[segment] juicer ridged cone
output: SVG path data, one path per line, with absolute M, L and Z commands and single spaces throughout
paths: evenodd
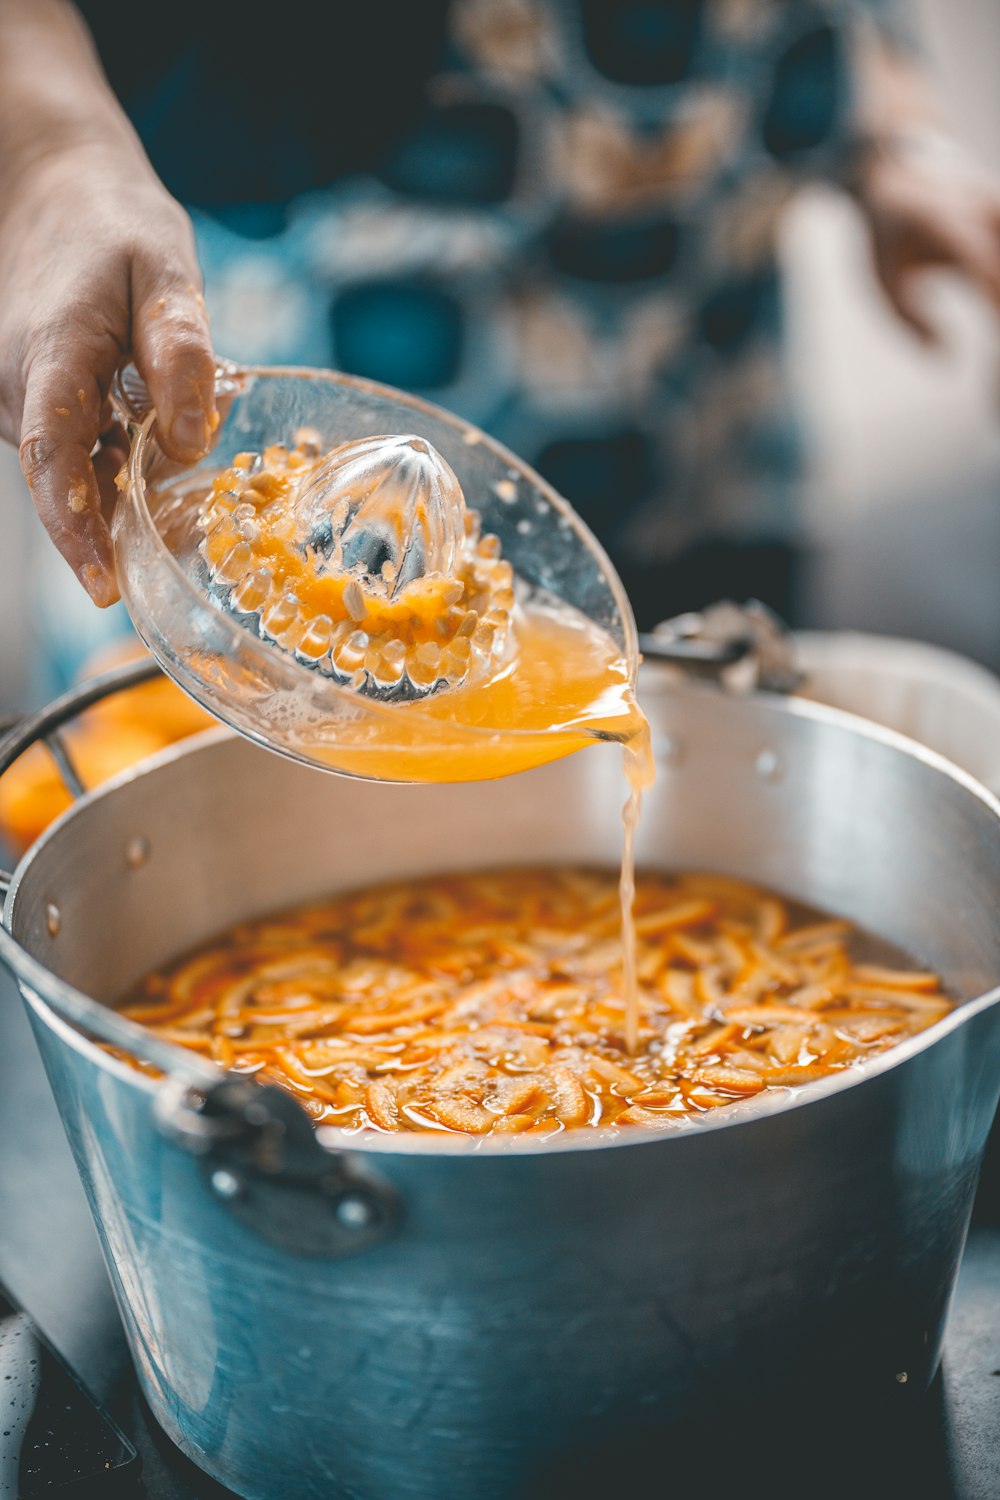
M 462 683 L 472 669 L 495 662 L 506 643 L 514 601 L 511 568 L 499 560 L 489 538 L 479 540 L 475 516 L 467 510 L 461 487 L 449 465 L 426 439 L 412 435 L 380 435 L 342 443 L 323 456 L 315 433 L 298 432 L 295 447 L 238 456 L 221 490 L 216 484 L 203 509 L 201 555 L 207 566 L 209 588 L 221 604 L 265 640 L 364 695 L 390 701 L 419 698 Z M 274 565 L 275 537 L 284 549 L 280 575 Z

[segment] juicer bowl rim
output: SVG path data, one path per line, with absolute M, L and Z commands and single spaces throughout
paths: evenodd
M 457 1133 L 369 1133 L 362 1136 L 336 1126 L 317 1126 L 319 1142 L 334 1154 L 506 1160 L 516 1157 L 629 1147 L 700 1138 L 705 1133 L 752 1125 L 867 1083 L 908 1062 L 980 1014 L 1000 1004 L 1000 981 L 992 988 L 957 1004 L 954 1010 L 933 1025 L 862 1064 L 797 1087 L 784 1086 L 710 1112 L 679 1126 L 661 1129 L 642 1127 L 562 1130 L 544 1138 L 468 1136 Z M 987 807 L 1000 824 L 1000 800 L 968 773 L 943 756 L 904 735 L 855 714 L 791 695 L 754 691 L 746 700 L 767 703 L 778 711 L 852 730 L 911 756 L 961 786 Z M 15 868 L 4 904 L 2 926 L 13 938 L 11 923 L 19 890 L 36 857 L 76 814 L 138 778 L 214 744 L 246 737 L 228 726 L 212 727 L 173 745 L 119 774 L 74 802 L 28 847 Z M 35 985 L 16 974 L 24 999 L 68 1045 L 117 1077 L 142 1089 L 153 1102 L 164 1083 L 117 1058 L 57 1011 Z M 43 969 L 50 989 L 81 993 L 31 956 L 34 964 Z M 190 1077 L 193 1067 L 190 1052 L 174 1043 L 163 1043 Z M 206 1079 L 225 1074 L 197 1059 Z M 690 692 L 718 691 L 704 684 L 690 684 Z
M 367 378 L 310 366 L 248 365 L 219 361 L 216 382 L 266 378 L 292 378 L 359 390 L 400 403 L 452 426 L 472 446 L 484 445 L 544 496 L 596 558 L 616 607 L 624 638 L 622 652 L 628 671 L 629 686 L 635 690 L 639 662 L 638 633 L 630 601 L 604 547 L 569 502 L 526 462 L 480 428 L 435 403 Z M 128 460 L 128 496 L 142 527 L 181 590 L 198 609 L 207 610 L 236 648 L 250 651 L 252 658 L 266 669 L 278 650 L 285 664 L 297 670 L 303 687 L 344 702 L 357 711 L 359 697 L 349 688 L 317 673 L 242 625 L 194 583 L 165 542 L 150 512 L 142 462 L 156 425 L 156 410 L 150 410 L 134 427 Z M 407 720 L 434 726 L 439 731 L 443 721 L 422 712 L 419 703 L 399 705 L 368 698 L 360 701 L 366 715 L 373 713 L 390 721 L 405 708 Z M 153 619 L 146 613 L 141 624 L 134 618 L 130 599 L 124 599 L 135 630 L 163 669 L 190 697 L 194 696 L 179 676 L 147 626 Z M 239 727 L 236 732 L 269 750 L 332 774 L 345 774 L 295 750 Z M 459 724 L 462 739 L 474 743 L 497 734 L 495 727 Z M 559 733 L 556 728 L 540 730 L 506 729 L 502 732 L 516 742 L 523 738 L 535 740 Z M 236 726 L 200 696 L 195 701 L 231 729 Z M 194 465 L 180 473 L 194 473 Z

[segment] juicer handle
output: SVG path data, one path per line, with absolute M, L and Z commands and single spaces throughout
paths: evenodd
M 112 380 L 109 395 L 113 415 L 130 434 L 144 423 L 154 408 L 147 385 L 134 363 L 128 361 L 119 367 Z M 234 362 L 218 359 L 215 370 L 216 400 L 221 407 L 239 390 L 241 381 L 245 376 L 243 369 Z

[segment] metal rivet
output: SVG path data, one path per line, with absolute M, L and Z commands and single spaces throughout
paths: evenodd
M 133 869 L 138 869 L 145 863 L 149 856 L 150 846 L 148 838 L 142 835 L 136 835 L 129 839 L 125 848 L 125 857 L 127 865 Z
M 908 1380 L 908 1374 L 905 1370 L 896 1374 L 895 1378 L 898 1383 L 902 1384 L 906 1384 Z
M 772 749 L 764 749 L 758 755 L 756 761 L 756 771 L 761 780 L 773 783 L 782 780 L 783 772 L 777 753 Z
M 679 741 L 668 735 L 657 735 L 653 737 L 652 744 L 653 755 L 657 762 L 676 767 L 683 761 L 683 751 Z
M 62 921 L 60 909 L 53 903 L 49 903 L 46 907 L 46 925 L 49 936 L 53 938 L 57 937 L 61 929 L 61 921 Z
M 210 1180 L 214 1191 L 220 1198 L 231 1200 L 242 1196 L 244 1189 L 241 1180 L 230 1170 L 223 1168 L 218 1168 L 212 1172 Z
M 337 1219 L 346 1229 L 357 1230 L 364 1229 L 370 1225 L 374 1217 L 372 1206 L 365 1198 L 357 1194 L 349 1194 L 340 1199 L 336 1208 Z

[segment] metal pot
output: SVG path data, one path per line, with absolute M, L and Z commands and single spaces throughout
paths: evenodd
M 710 1115 L 702 1125 L 667 1135 L 571 1133 L 546 1142 L 387 1137 L 363 1149 L 329 1131 L 317 1138 L 296 1106 L 139 1033 L 103 1005 L 151 967 L 244 918 L 370 880 L 518 861 L 616 862 L 623 791 L 617 751 L 602 746 L 511 780 L 470 786 L 388 787 L 321 776 L 218 730 L 81 800 L 26 855 L 10 884 L 0 954 L 17 974 L 96 1220 L 144 1391 L 158 1421 L 195 1462 L 243 1495 L 266 1500 L 507 1500 L 525 1493 L 559 1456 L 639 1443 L 674 1418 L 716 1411 L 741 1394 L 807 1387 L 816 1403 L 850 1390 L 858 1401 L 910 1404 L 930 1383 L 1000 1080 L 1000 806 L 972 780 L 917 745 L 833 710 L 764 693 L 738 699 L 709 686 L 674 687 L 654 668 L 643 682 L 660 772 L 643 814 L 638 851 L 642 865 L 727 870 L 857 921 L 939 970 L 964 1004 L 938 1026 L 855 1072 Z M 72 1021 L 166 1065 L 173 1079 L 158 1083 L 101 1051 Z M 78 697 L 31 727 L 46 734 L 82 701 Z

